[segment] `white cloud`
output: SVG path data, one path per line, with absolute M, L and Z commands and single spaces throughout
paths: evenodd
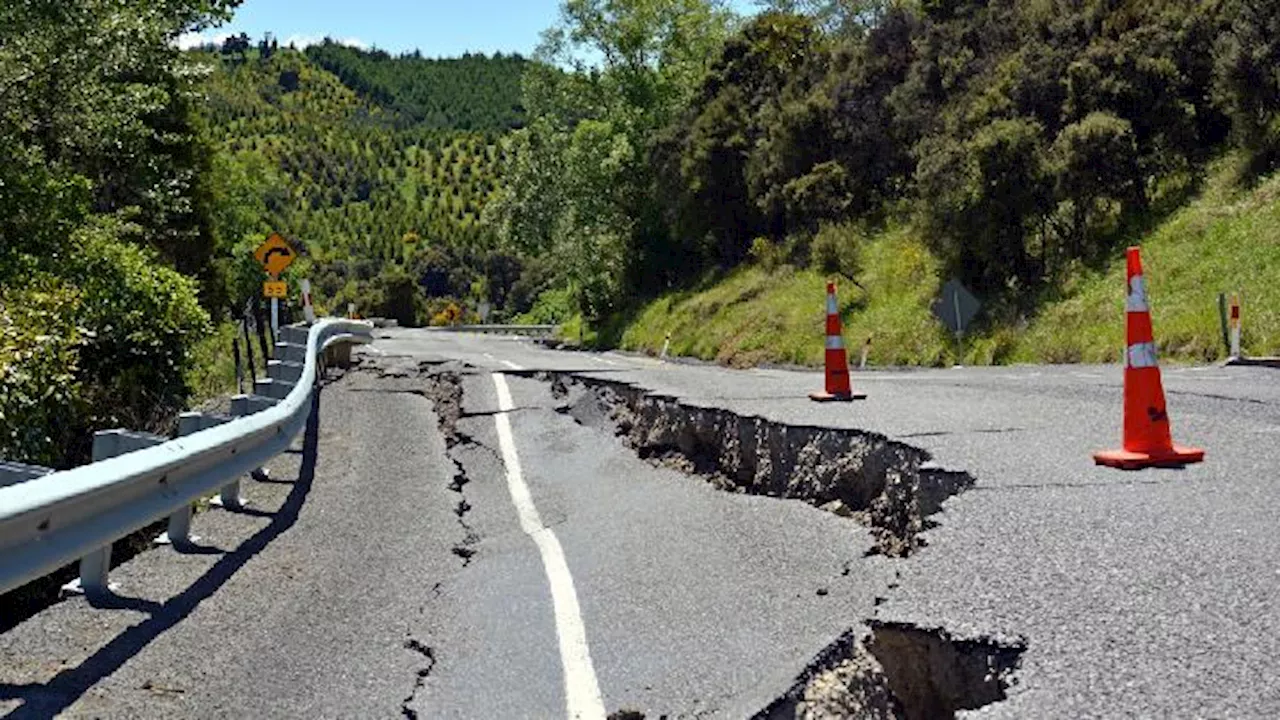
M 321 36 L 309 34 L 294 34 L 280 41 L 281 46 L 295 46 L 300 49 L 315 45 L 321 44 L 325 38 Z M 330 38 L 339 44 L 361 49 L 368 49 L 368 44 L 356 37 L 348 37 L 346 38 Z
M 217 33 L 208 33 L 188 32 L 180 35 L 175 42 L 176 46 L 181 49 L 186 50 L 206 45 L 211 43 L 219 47 L 232 34 L 227 32 Z

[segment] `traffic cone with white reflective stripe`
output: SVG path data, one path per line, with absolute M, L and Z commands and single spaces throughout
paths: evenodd
M 830 281 L 827 285 L 827 309 L 825 363 L 825 392 L 810 393 L 810 399 L 816 401 L 848 401 L 867 398 L 865 393 L 853 393 L 851 389 L 847 355 L 843 341 L 841 324 L 836 297 L 836 284 Z
M 1203 461 L 1204 450 L 1173 445 L 1160 372 L 1157 363 L 1151 318 L 1147 301 L 1139 248 L 1130 246 L 1127 255 L 1128 293 L 1126 303 L 1127 327 L 1127 348 L 1124 381 L 1124 408 L 1123 449 L 1096 453 L 1092 456 L 1097 464 L 1126 469 L 1137 469 L 1153 466 L 1177 466 Z

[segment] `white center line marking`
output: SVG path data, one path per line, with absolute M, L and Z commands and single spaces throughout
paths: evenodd
M 501 452 L 506 469 L 509 493 L 516 508 L 523 531 L 533 539 L 540 553 L 551 591 L 565 685 L 567 716 L 574 720 L 605 720 L 606 714 L 591 658 L 584 625 L 571 574 L 561 546 L 552 529 L 544 526 L 523 477 L 508 414 L 514 407 L 509 388 L 502 373 L 492 373 L 498 399 L 499 411 L 494 417 Z M 517 365 L 504 360 L 505 364 L 516 370 L 522 369 Z
M 505 360 L 500 361 L 511 369 L 519 371 L 523 369 L 522 367 L 515 363 Z M 495 375 L 496 380 L 498 376 Z

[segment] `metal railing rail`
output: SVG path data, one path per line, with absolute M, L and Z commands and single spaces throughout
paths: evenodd
M 200 430 L 172 440 L 66 471 L 56 472 L 0 488 L 0 594 L 80 559 L 80 586 L 86 592 L 106 589 L 111 543 L 169 516 L 171 532 L 190 519 L 191 505 L 204 496 L 221 491 L 225 502 L 230 487 L 238 500 L 238 480 L 288 448 L 307 423 L 324 350 L 334 345 L 371 342 L 372 325 L 363 322 L 325 319 L 310 327 L 305 346 L 286 343 L 286 363 L 296 365 L 296 382 L 273 379 L 268 384 L 279 402 L 262 403 L 260 398 L 239 396 L 241 416 Z M 295 329 L 294 339 L 300 340 L 304 329 Z
M 481 325 L 460 325 L 431 327 L 426 329 L 438 331 L 510 334 L 545 335 L 552 335 L 559 326 L 551 324 L 539 325 L 494 324 L 490 325 L 483 324 Z

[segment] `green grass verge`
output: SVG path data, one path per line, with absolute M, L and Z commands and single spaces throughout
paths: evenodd
M 236 383 L 234 356 L 232 350 L 232 343 L 237 333 L 236 324 L 228 321 L 219 325 L 214 332 L 208 335 L 195 345 L 191 351 L 190 364 L 186 376 L 187 385 L 192 394 L 188 403 L 195 405 L 213 398 L 235 394 L 238 389 Z
M 929 310 L 940 286 L 940 264 L 910 228 L 896 228 L 867 239 L 851 227 L 835 228 L 828 253 L 856 260 L 841 263 L 858 281 L 838 275 L 845 340 L 855 363 L 862 342 L 872 337 L 870 360 L 873 365 L 992 364 L 1015 362 L 1115 362 L 1123 356 L 1125 274 L 1124 247 L 1117 248 L 1104 270 L 1076 269 L 1055 298 L 1045 303 L 1033 317 L 1015 322 L 988 323 L 959 349 Z M 1224 358 L 1217 306 L 1218 292 L 1241 292 L 1246 355 L 1280 354 L 1280 173 L 1244 190 L 1236 183 L 1238 160 L 1227 157 L 1214 168 L 1202 194 L 1140 239 L 1157 343 L 1166 362 L 1202 362 Z M 620 347 L 657 354 L 670 332 L 670 352 L 741 367 L 770 362 L 815 365 L 822 363 L 825 275 L 810 269 L 748 265 L 693 289 L 667 295 L 646 304 L 620 328 L 607 329 L 600 337 L 620 337 Z
M 824 346 L 825 286 L 828 276 L 812 270 L 784 266 L 772 271 L 748 265 L 701 289 L 665 296 L 645 306 L 622 334 L 622 348 L 660 353 L 668 331 L 672 334 L 670 352 L 737 366 L 748 366 L 765 362 L 813 365 L 822 363 Z M 929 312 L 929 304 L 939 288 L 937 262 L 909 230 L 895 230 L 864 241 L 850 228 L 845 235 L 846 251 L 858 255 L 861 267 L 856 284 L 841 275 L 831 275 L 839 283 L 839 296 L 846 340 L 855 358 L 863 341 L 872 337 L 871 359 L 874 364 L 939 364 L 947 355 L 947 337 Z
M 1224 357 L 1217 301 L 1218 292 L 1239 292 L 1242 296 L 1243 350 L 1252 355 L 1275 354 L 1280 348 L 1280 208 L 1280 175 L 1272 176 L 1250 190 L 1240 190 L 1228 181 L 1234 172 L 1230 167 L 1217 171 L 1203 194 L 1140 241 L 1155 336 L 1162 358 L 1175 361 L 1211 361 Z M 1019 337 L 1011 359 L 1032 362 L 1113 362 L 1121 358 L 1125 342 L 1123 312 L 1126 282 L 1123 249 L 1118 249 L 1114 261 L 1102 272 L 1081 273 L 1065 288 L 1064 299 L 1049 304 Z

